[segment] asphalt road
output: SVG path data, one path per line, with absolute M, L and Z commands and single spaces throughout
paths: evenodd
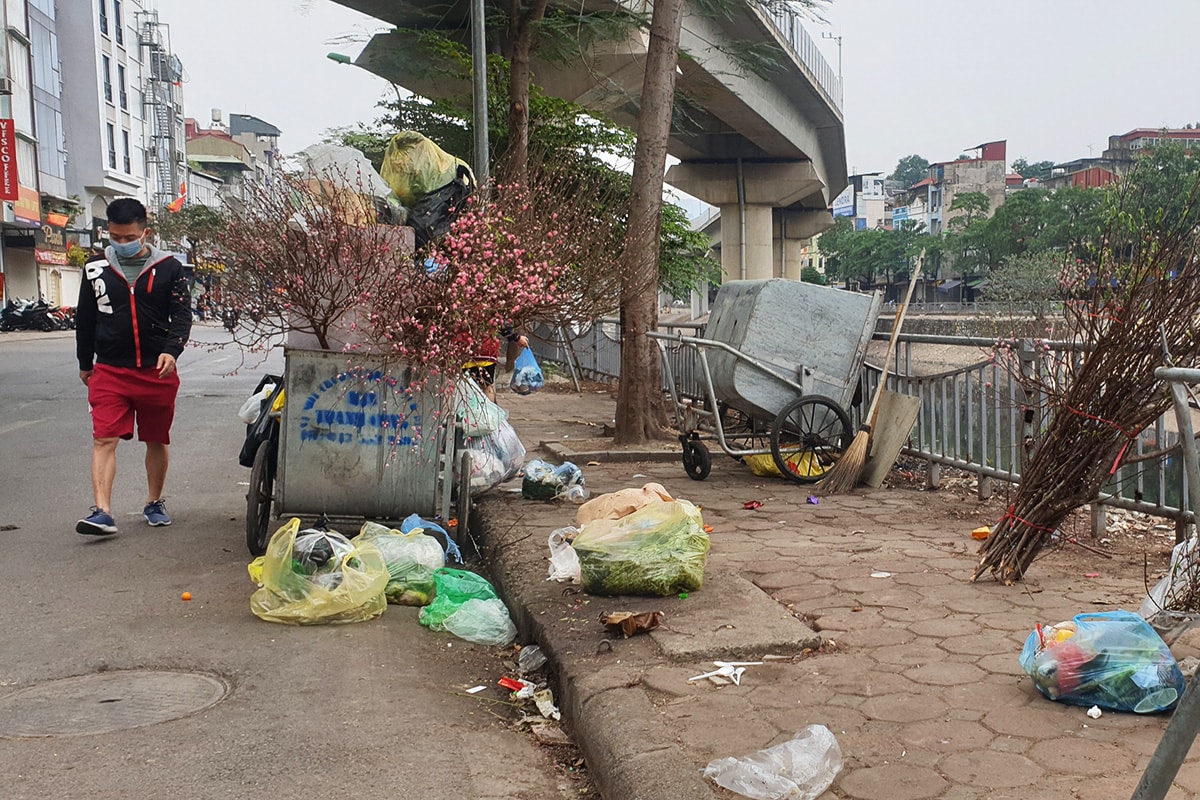
M 207 348 L 226 336 L 222 328 L 196 327 L 197 346 L 179 360 L 182 384 L 173 436 L 166 502 L 175 522 L 170 528 L 149 529 L 140 515 L 146 492 L 140 444 L 121 443 L 113 511 L 121 534 L 102 540 L 76 535 L 73 524 L 90 510 L 90 422 L 69 334 L 0 335 L 0 698 L 53 679 L 140 668 L 201 672 L 219 676 L 233 687 L 227 698 L 204 712 L 176 720 L 98 735 L 13 738 L 0 728 L 0 795 L 9 800 L 96 798 L 342 798 L 347 797 L 556 799 L 579 795 L 579 785 L 556 768 L 551 753 L 498 719 L 492 710 L 504 695 L 494 684 L 505 671 L 503 653 L 420 628 L 415 609 L 391 606 L 381 618 L 362 624 L 298 628 L 264 623 L 250 613 L 243 526 L 247 471 L 236 463 L 244 429 L 235 414 L 262 372 L 282 366 L 279 354 L 263 365 L 244 365 L 235 351 Z M 478 683 L 490 687 L 477 696 L 463 694 Z

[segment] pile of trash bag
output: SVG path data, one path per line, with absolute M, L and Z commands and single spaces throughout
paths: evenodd
M 474 497 L 492 489 L 520 473 L 526 455 L 526 451 L 515 430 L 507 420 L 503 420 L 494 432 L 464 439 L 464 448 L 471 453 L 471 470 L 469 478 L 470 493 Z
M 377 548 L 383 557 L 389 576 L 384 592 L 387 603 L 414 606 L 426 606 L 433 600 L 435 593 L 434 572 L 445 565 L 445 553 L 441 544 L 434 538 L 425 534 L 424 529 L 416 528 L 406 533 L 369 521 L 364 523 L 353 543 L 360 545 L 368 544 Z
M 571 487 L 584 485 L 585 481 L 582 471 L 577 465 L 568 461 L 557 467 L 539 459 L 534 459 L 525 465 L 522 486 L 522 495 L 525 499 L 540 500 L 552 500 L 567 493 Z
M 1046 626 L 1039 625 L 1027 638 L 1018 660 L 1038 690 L 1049 699 L 1069 704 L 1140 713 L 1152 713 L 1172 709 L 1185 688 L 1185 679 L 1168 647 L 1144 619 L 1130 612 L 1120 610 L 1076 615 L 1072 620 Z
M 579 559 L 581 583 L 587 593 L 605 595 L 645 595 L 664 596 L 701 589 L 710 541 L 705 530 L 700 510 L 689 501 L 657 499 L 617 519 L 598 518 L 584 523 L 571 545 Z M 604 496 L 581 506 L 581 511 Z
M 266 621 L 299 625 L 355 622 L 373 619 L 386 609 L 385 589 L 390 577 L 383 556 L 375 546 L 366 542 L 354 543 L 335 531 L 316 529 L 300 530 L 300 519 L 292 518 L 272 535 L 262 562 L 261 587 L 252 595 L 250 604 L 253 614 Z
M 418 249 L 447 231 L 453 219 L 476 186 L 474 177 L 467 163 L 447 153 L 422 134 L 415 131 L 402 131 L 393 136 L 386 147 L 381 170 L 382 178 L 395 194 L 399 202 L 408 209 L 407 222 L 414 229 L 415 244 Z
M 498 597 L 490 582 L 476 573 L 443 567 L 435 572 L 436 596 L 431 604 L 421 609 L 419 616 L 420 623 L 434 631 L 447 631 L 467 641 L 478 644 L 501 646 L 510 644 L 516 637 L 516 629 L 503 602 Z

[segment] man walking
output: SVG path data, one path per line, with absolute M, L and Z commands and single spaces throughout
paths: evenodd
M 147 244 L 147 212 L 141 201 L 121 197 L 107 207 L 110 246 L 86 263 L 77 308 L 77 355 L 81 379 L 87 387 L 94 432 L 91 472 L 95 504 L 90 515 L 76 523 L 79 534 L 104 536 L 118 532 L 111 508 L 118 439 L 132 439 L 136 417 L 138 439 L 146 444 L 145 465 L 149 490 L 143 516 L 152 527 L 171 524 L 162 498 L 168 466 L 169 435 L 179 384 L 176 363 L 189 338 L 192 316 L 188 280 L 178 259 Z

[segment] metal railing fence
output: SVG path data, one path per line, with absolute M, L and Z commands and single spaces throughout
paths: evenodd
M 887 378 L 890 390 L 921 397 L 921 410 L 907 447 L 901 452 L 928 461 L 931 485 L 938 482 L 940 464 L 978 475 L 980 496 L 991 494 L 993 479 L 1018 484 L 1024 449 L 1046 421 L 1046 394 L 1031 394 L 989 355 L 997 340 L 991 338 L 902 334 Z M 1103 505 L 1174 519 L 1180 528 L 1191 519 L 1191 504 L 1173 412 L 1169 411 L 1136 437 L 1093 508 L 1093 531 L 1100 532 L 1105 524 Z M 598 380 L 617 380 L 620 372 L 619 322 L 607 318 L 571 335 L 569 345 L 543 331 L 532 347 L 541 360 L 566 365 L 572 357 L 583 376 Z M 1077 363 L 1081 353 L 1067 342 L 1016 342 L 1016 357 L 1023 373 L 1036 378 L 1060 377 L 1067 359 Z M 980 357 L 973 363 L 933 375 L 914 375 L 914 347 L 936 345 L 977 350 Z M 667 348 L 678 395 L 702 403 L 705 395 L 695 351 L 689 348 Z M 864 368 L 862 397 L 870 397 L 881 377 L 881 369 L 868 365 Z M 685 323 L 661 327 L 660 332 L 703 336 L 703 324 Z M 857 424 L 867 403 L 848 410 Z M 876 339 L 886 339 L 887 334 L 877 333 Z

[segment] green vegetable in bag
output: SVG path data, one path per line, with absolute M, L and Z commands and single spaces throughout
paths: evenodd
M 653 502 L 618 520 L 600 519 L 587 522 L 572 544 L 580 560 L 582 585 L 588 593 L 606 595 L 646 595 L 665 596 L 701 589 L 710 541 L 704 530 L 700 510 L 688 501 L 676 500 L 669 502 Z
M 364 523 L 354 542 L 374 545 L 383 556 L 389 575 L 389 580 L 385 588 L 385 597 L 389 603 L 416 606 L 425 606 L 433 599 L 435 592 L 434 572 L 444 566 L 445 556 L 441 544 L 418 528 L 406 534 L 369 521 Z

